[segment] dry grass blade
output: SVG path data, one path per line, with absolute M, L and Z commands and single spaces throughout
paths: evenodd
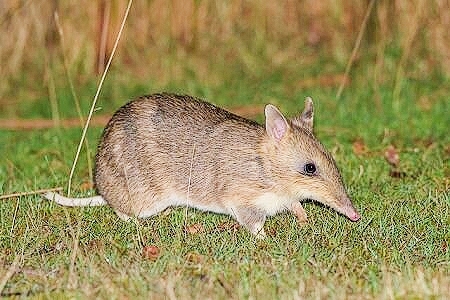
M 82 146 L 84 142 L 89 125 L 102 87 L 107 73 L 111 64 L 112 60 L 114 56 L 127 19 L 133 1 L 129 0 L 120 28 L 118 33 L 110 56 L 101 78 L 95 95 L 93 100 L 91 106 L 85 125 L 83 129 L 82 136 L 79 143 L 74 161 L 70 172 L 68 186 L 68 197 L 70 197 L 71 188 L 71 184 L 73 176 Z
M 81 222 L 78 222 L 77 226 L 77 230 L 76 235 L 71 226 L 71 232 L 73 244 L 72 250 L 70 258 L 69 275 L 68 273 L 67 288 L 70 289 L 76 289 L 78 284 L 78 278 L 76 272 L 76 263 L 79 245 L 79 241 L 81 232 Z M 66 211 L 66 216 L 68 219 L 69 223 L 70 219 Z
M 376 0 L 371 0 L 367 9 L 366 12 L 364 19 L 362 23 L 350 58 L 347 64 L 343 78 L 336 96 L 337 99 L 339 99 L 342 93 L 347 81 L 346 78 L 349 78 L 349 73 L 355 59 L 361 43 L 361 41 L 367 25 L 369 17 L 372 11 L 375 1 Z
M 58 188 L 43 189 L 27 192 L 21 192 L 4 195 L 2 195 L 0 196 L 0 200 L 5 199 L 7 199 L 17 197 L 27 196 L 31 195 L 40 194 L 47 192 L 58 192 L 63 190 L 63 188 L 61 187 L 56 187 Z
M 188 182 L 186 199 L 185 216 L 184 224 L 184 228 L 187 228 L 188 214 L 189 202 L 190 190 L 191 186 L 192 172 L 196 147 L 195 143 L 192 149 L 191 160 L 190 165 Z M 185 236 L 187 233 L 188 232 L 185 232 Z

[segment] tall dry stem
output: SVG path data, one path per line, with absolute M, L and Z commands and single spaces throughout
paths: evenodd
M 411 21 L 408 24 L 404 41 L 402 47 L 402 54 L 399 61 L 397 65 L 397 69 L 395 79 L 392 98 L 392 106 L 394 111 L 398 112 L 400 108 L 400 97 L 402 85 L 404 79 L 405 73 L 405 66 L 410 56 L 412 48 L 413 43 L 417 35 L 418 31 L 420 27 L 420 22 L 426 0 L 420 0 L 415 7 L 414 12 L 411 17 Z
M 83 145 L 90 122 L 102 87 L 113 58 L 115 53 L 127 19 L 133 1 L 129 0 L 122 22 L 120 29 L 117 35 L 117 37 L 110 56 L 104 71 L 101 78 L 95 95 L 91 104 L 91 106 L 82 134 L 77 150 L 73 164 L 70 172 L 68 184 L 68 195 L 70 198 L 71 187 L 73 175 L 77 164 L 82 145 Z

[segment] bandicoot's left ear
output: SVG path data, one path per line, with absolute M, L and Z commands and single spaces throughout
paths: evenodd
M 296 125 L 301 127 L 305 127 L 312 132 L 313 128 L 313 122 L 314 114 L 313 101 L 311 97 L 306 97 L 305 102 L 305 106 L 303 111 L 301 115 L 293 118 L 291 121 Z
M 278 142 L 284 137 L 289 129 L 289 126 L 287 121 L 281 112 L 273 105 L 267 104 L 265 108 L 266 126 L 266 131 L 269 137 L 270 137 Z

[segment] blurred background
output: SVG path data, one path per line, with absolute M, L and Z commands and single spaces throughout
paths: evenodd
M 448 82 L 450 71 L 450 6 L 448 0 L 345 0 L 341 1 L 327 0 L 281 1 L 247 0 L 213 1 L 201 0 L 154 0 L 150 1 L 134 1 L 101 96 L 101 104 L 107 112 L 139 94 L 165 90 L 191 94 L 209 99 L 216 103 L 237 106 L 243 103 L 282 102 L 284 98 L 297 97 L 311 91 L 328 90 L 330 95 L 337 95 L 341 84 L 364 87 L 371 93 L 370 102 L 393 101 L 402 96 L 402 84 L 407 80 L 433 82 L 438 86 Z M 1 0 L 0 8 L 0 117 L 5 118 L 20 118 L 41 117 L 56 120 L 77 115 L 73 103 L 78 98 L 83 112 L 87 111 L 118 32 L 128 1 L 124 0 L 70 1 L 46 0 Z M 430 92 L 427 99 L 417 99 L 417 104 L 425 106 L 432 102 L 434 93 Z M 449 91 L 437 89 L 438 96 Z M 345 88 L 344 93 L 351 92 L 351 88 Z M 356 44 L 358 51 L 351 55 Z

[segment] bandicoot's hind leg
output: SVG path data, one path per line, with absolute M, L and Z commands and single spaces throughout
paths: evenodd
M 117 210 L 115 210 L 115 212 L 120 219 L 124 221 L 129 222 L 132 218 L 132 217 L 124 213 Z
M 237 221 L 246 228 L 259 239 L 265 239 L 266 235 L 263 227 L 266 219 L 266 215 L 262 210 L 255 208 L 244 207 L 240 206 L 241 207 L 232 208 L 232 211 Z
M 140 219 L 144 219 L 155 215 L 163 211 L 167 208 L 171 206 L 175 206 L 180 204 L 180 200 L 168 197 L 162 199 L 160 198 L 156 198 L 153 194 L 135 193 L 129 193 L 128 195 L 124 195 L 124 197 L 128 197 L 129 200 L 124 202 L 130 204 L 133 198 L 133 205 L 129 206 L 128 209 L 123 209 L 123 206 L 113 207 L 114 210 L 118 216 L 120 218 L 125 221 L 129 221 L 133 218 Z

